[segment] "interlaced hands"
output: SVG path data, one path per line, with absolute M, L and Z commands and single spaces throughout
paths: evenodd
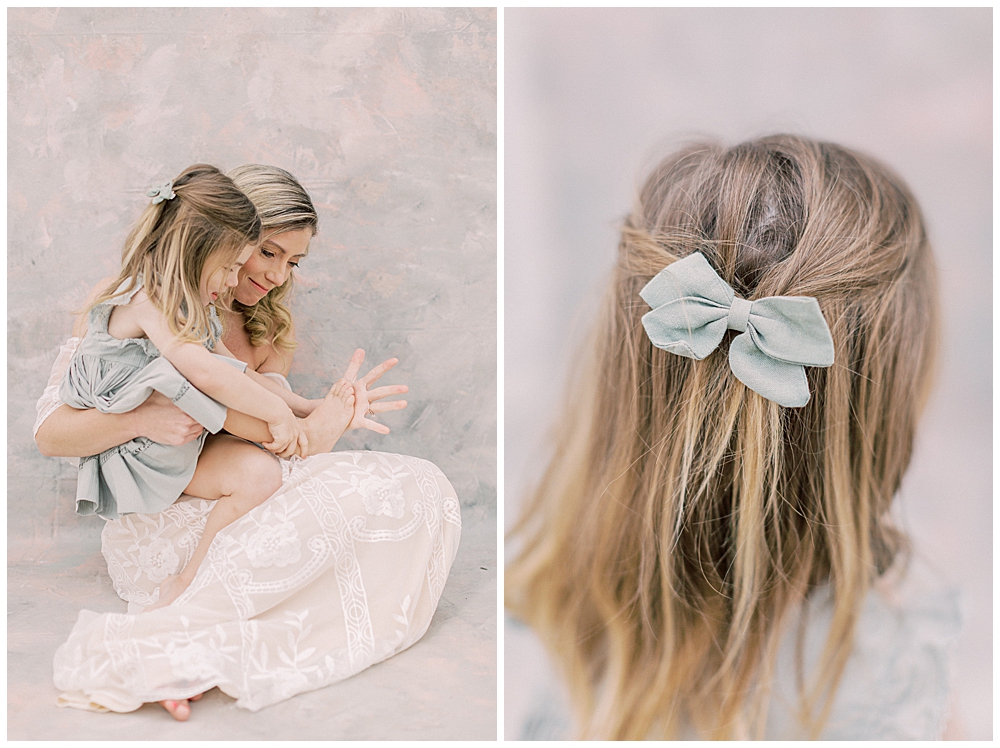
M 308 439 L 300 421 L 286 408 L 282 419 L 272 422 L 267 422 L 272 438 L 271 442 L 261 442 L 264 448 L 283 457 L 289 457 L 295 454 L 303 455 L 308 453 Z
M 345 380 L 354 384 L 355 397 L 354 414 L 348 429 L 364 428 L 380 434 L 389 434 L 390 428 L 370 418 L 375 415 L 407 407 L 407 401 L 401 400 L 380 402 L 386 397 L 407 393 L 409 388 L 405 385 L 392 385 L 370 388 L 373 383 L 398 363 L 398 359 L 394 358 L 389 359 L 371 369 L 364 377 L 357 378 L 365 357 L 365 351 L 359 348 L 354 352 L 344 376 Z

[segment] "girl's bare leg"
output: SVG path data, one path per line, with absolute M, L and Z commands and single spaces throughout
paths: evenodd
M 243 440 L 227 435 L 214 437 L 203 449 L 193 479 L 184 492 L 192 496 L 217 501 L 208 516 L 204 531 L 191 559 L 180 573 L 166 578 L 160 586 L 159 600 L 146 610 L 164 607 L 177 598 L 189 586 L 206 555 L 213 539 L 220 530 L 246 514 L 276 492 L 281 484 L 281 468 L 274 456 Z
M 164 607 L 180 596 L 192 581 L 218 531 L 245 515 L 277 491 L 281 483 L 281 468 L 272 455 L 241 439 L 223 434 L 208 441 L 200 456 L 194 476 L 185 491 L 188 495 L 217 501 L 208 517 L 204 531 L 192 557 L 180 574 L 168 577 L 161 583 L 158 601 L 146 610 Z M 355 398 L 353 385 L 341 379 L 333 386 L 321 405 L 310 416 L 319 429 L 309 433 L 310 442 L 314 435 L 318 436 L 317 446 L 328 451 L 344 432 L 353 417 Z

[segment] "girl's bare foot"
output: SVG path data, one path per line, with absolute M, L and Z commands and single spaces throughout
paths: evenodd
M 189 581 L 185 580 L 181 575 L 169 575 L 161 584 L 159 590 L 159 596 L 157 601 L 145 609 L 145 612 L 156 609 L 165 607 L 171 603 L 180 596 L 189 585 Z
M 334 384 L 324 399 L 303 422 L 309 442 L 309 450 L 311 454 L 330 451 L 349 426 L 354 416 L 355 395 L 353 383 L 341 379 Z
M 167 700 L 159 702 L 170 715 L 177 721 L 185 721 L 191 716 L 191 710 L 189 702 L 195 702 L 201 699 L 204 694 L 198 694 L 187 699 L 173 700 Z

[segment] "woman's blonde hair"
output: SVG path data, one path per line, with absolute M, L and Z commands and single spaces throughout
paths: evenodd
M 234 182 L 254 203 L 261 217 L 264 238 L 288 231 L 308 228 L 314 236 L 318 228 L 318 216 L 309 195 L 292 174 L 277 167 L 255 164 L 246 164 L 228 172 Z M 280 352 L 291 352 L 296 345 L 292 337 L 292 315 L 285 302 L 293 286 L 293 277 L 290 273 L 282 285 L 273 289 L 254 305 L 248 306 L 232 300 L 232 308 L 243 315 L 252 346 L 271 344 Z
M 175 198 L 148 205 L 126 239 L 122 255 L 122 268 L 115 280 L 91 303 L 90 308 L 118 294 L 135 288 L 141 276 L 143 289 L 152 303 L 166 318 L 170 331 L 183 341 L 202 343 L 210 337 L 209 315 L 198 290 L 203 273 L 225 268 L 233 263 L 246 245 L 260 241 L 261 222 L 253 203 L 233 184 L 232 180 L 210 165 L 198 164 L 187 168 L 171 182 Z M 124 281 L 129 281 L 123 289 L 118 290 Z
M 936 338 L 935 271 L 919 207 L 901 180 L 873 159 L 829 143 L 780 134 L 727 148 L 711 144 L 692 145 L 663 160 L 646 179 L 635 208 L 624 224 L 608 296 L 560 425 L 553 459 L 512 533 L 521 548 L 506 573 L 507 607 L 534 627 L 556 658 L 569 685 L 583 737 L 612 738 L 675 737 L 687 727 L 708 738 L 762 736 L 773 669 L 781 636 L 810 591 L 828 584 L 833 608 L 830 632 L 816 669 L 800 682 L 800 717 L 807 734 L 816 738 L 824 725 L 850 649 L 863 600 L 873 581 L 893 564 L 906 539 L 888 524 L 888 509 L 910 459 L 915 425 L 927 394 Z M 807 369 L 811 400 L 803 409 L 782 408 L 745 387 L 730 372 L 727 357 L 731 331 L 711 356 L 700 362 L 653 348 L 639 319 L 649 310 L 638 292 L 662 268 L 698 250 L 744 299 L 781 295 L 816 297 L 836 345 L 833 367 Z

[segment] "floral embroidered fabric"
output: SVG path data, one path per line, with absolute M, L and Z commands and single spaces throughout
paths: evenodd
M 459 504 L 452 486 L 436 466 L 419 458 L 373 452 L 335 452 L 283 462 L 283 486 L 275 496 L 219 533 L 189 589 L 170 606 L 140 614 L 99 614 L 83 610 L 69 638 L 55 654 L 55 684 L 62 692 L 59 704 L 93 710 L 132 711 L 147 702 L 188 697 L 216 686 L 237 700 L 237 705 L 255 711 L 300 693 L 342 680 L 409 647 L 426 632 L 458 547 L 461 523 Z M 131 514 L 106 524 L 101 543 L 113 582 L 133 613 L 155 602 L 162 579 L 182 569 L 196 545 L 213 502 L 190 498 L 153 515 Z

